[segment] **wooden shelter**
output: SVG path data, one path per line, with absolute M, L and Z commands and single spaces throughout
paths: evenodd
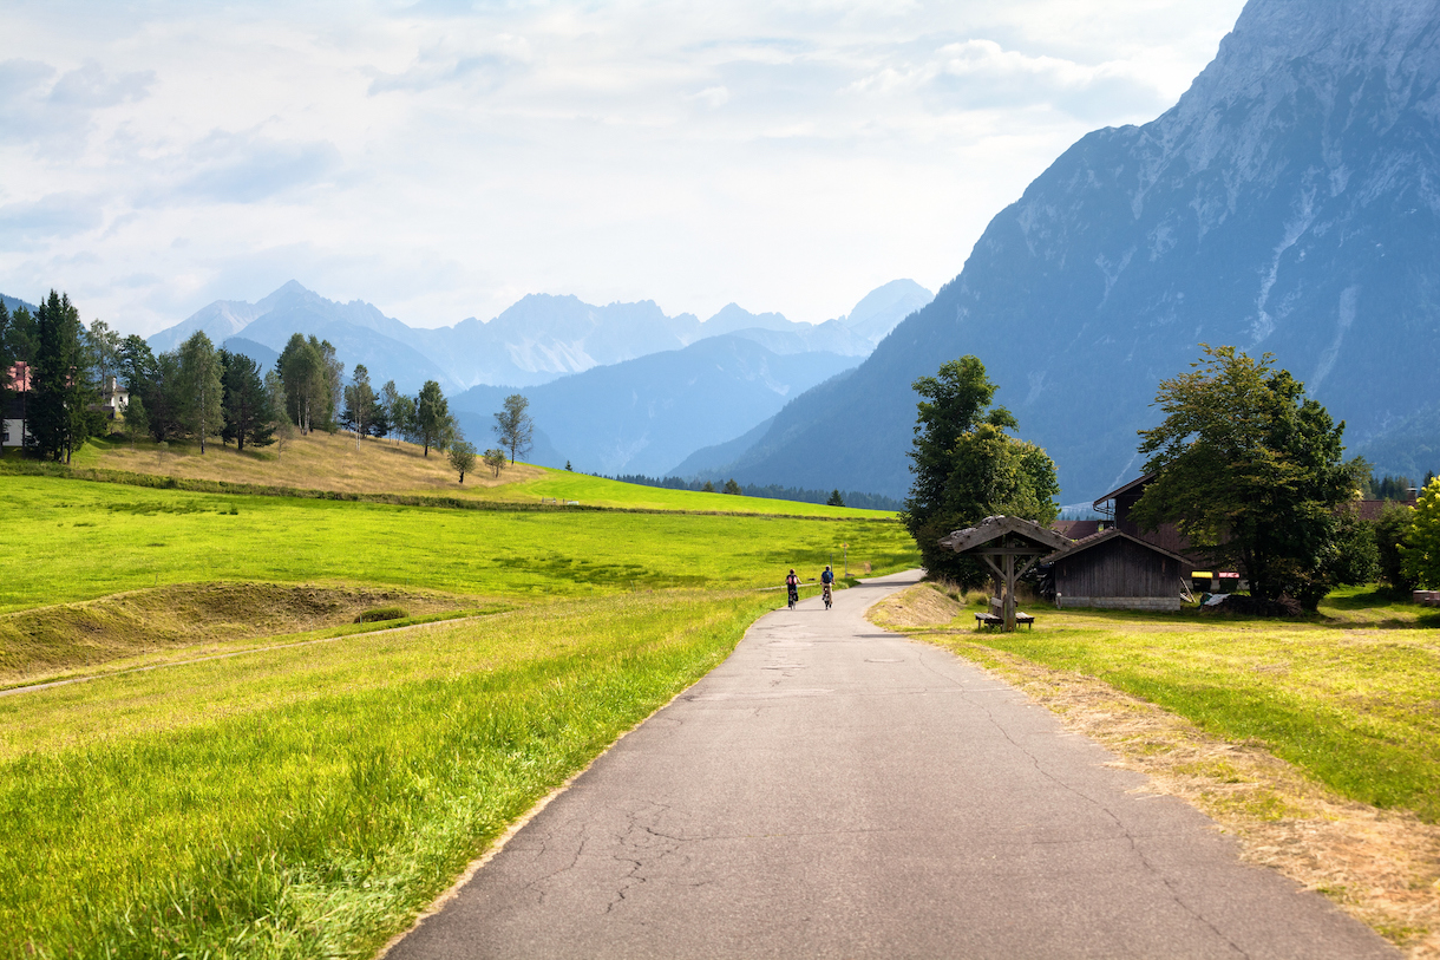
M 1147 610 L 1178 610 L 1194 565 L 1181 555 L 1130 534 L 1119 528 L 1112 528 L 1066 546 L 1044 559 L 1050 563 L 1057 606 Z
M 992 516 L 973 527 L 955 531 L 940 540 L 940 545 L 963 555 L 973 556 L 981 560 L 995 575 L 998 593 L 1002 599 L 1002 627 L 1007 633 L 1016 629 L 1015 583 L 1042 558 L 1071 545 L 1071 541 L 1054 531 L 1028 520 L 1012 517 Z

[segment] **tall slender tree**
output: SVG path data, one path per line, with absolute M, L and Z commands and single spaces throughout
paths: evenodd
M 206 453 L 208 438 L 220 434 L 224 426 L 222 366 L 221 359 L 208 336 L 202 331 L 196 331 L 179 348 L 181 420 L 187 432 L 199 440 L 201 456 Z
M 494 415 L 496 422 L 493 429 L 501 444 L 509 450 L 511 463 L 515 463 L 517 455 L 527 452 L 531 447 L 534 426 L 533 420 L 527 412 L 528 401 L 522 394 L 512 394 L 504 400 L 502 410 Z
M 341 419 L 342 425 L 354 431 L 358 451 L 361 438 L 368 433 L 376 418 L 377 397 L 370 383 L 368 371 L 364 364 L 359 364 L 355 368 L 351 385 L 346 387 L 344 393 L 344 407 Z
M 284 386 L 287 414 L 291 422 L 303 433 L 309 433 L 317 422 L 323 425 L 328 394 L 325 363 L 316 344 L 309 342 L 297 332 L 290 339 L 277 361 L 277 369 Z
M 27 450 L 35 457 L 69 463 L 72 452 L 88 439 L 91 417 L 86 405 L 99 397 L 91 383 L 84 353 L 83 330 L 78 311 L 65 296 L 52 291 L 39 306 L 36 319 L 37 341 L 28 414 L 29 432 L 25 439 Z

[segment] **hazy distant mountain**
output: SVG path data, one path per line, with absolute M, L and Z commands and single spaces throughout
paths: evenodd
M 274 369 L 279 356 L 279 352 L 249 339 L 241 337 L 232 337 L 222 342 L 223 347 L 232 353 L 242 354 L 248 357 L 256 363 L 263 372 Z
M 18 308 L 22 307 L 32 314 L 38 310 L 37 306 L 26 301 L 6 295 L 0 293 L 0 299 L 8 310 L 12 312 Z
M 1204 342 L 1275 354 L 1346 427 L 1350 451 L 1369 454 L 1382 472 L 1439 470 L 1440 424 L 1433 393 L 1440 348 L 1440 0 L 1251 0 L 1211 63 L 1174 108 L 1150 124 L 1096 131 L 1080 140 L 991 222 L 959 275 L 926 307 L 898 326 L 842 384 L 827 383 L 789 405 L 732 470 L 738 480 L 905 494 L 916 398 L 909 385 L 948 359 L 975 353 L 1001 388 L 996 400 L 1018 415 L 1021 435 L 1045 446 L 1057 462 L 1067 502 L 1095 497 L 1135 474 L 1137 430 L 1159 422 L 1152 404 L 1159 379 L 1185 372 Z
M 933 293 L 911 280 L 902 279 L 889 282 L 871 292 L 859 302 L 843 322 L 855 335 L 869 342 L 873 348 L 903 320 L 911 314 L 929 304 L 935 298 Z
M 536 449 L 529 459 L 546 466 L 563 466 L 568 459 L 577 470 L 606 474 L 631 473 L 662 475 L 698 448 L 732 438 L 773 415 L 787 400 L 859 360 L 821 352 L 779 355 L 740 335 L 705 338 L 679 350 L 666 351 L 590 370 L 522 390 L 538 429 L 544 430 L 551 452 Z M 451 410 L 480 415 L 480 435 L 469 439 L 482 449 L 493 444 L 492 417 L 513 387 L 479 386 L 450 399 Z
M 816 325 L 792 322 L 777 313 L 753 314 L 732 303 L 703 323 L 690 313 L 669 317 L 650 301 L 592 306 L 572 296 L 528 295 L 486 324 L 472 318 L 448 328 L 414 329 L 365 302 L 335 303 L 292 280 L 258 302 L 218 301 L 148 340 L 154 350 L 169 350 L 200 329 L 218 344 L 240 335 L 279 353 L 294 332 L 331 341 L 348 370 L 363 362 L 377 384 L 393 378 L 402 390 L 414 393 L 425 380 L 435 379 L 450 393 L 480 384 L 532 386 L 575 373 L 685 346 L 717 335 L 732 335 L 755 341 L 776 354 L 824 353 L 861 358 L 873 348 L 867 334 L 856 334 L 844 319 Z M 897 286 L 893 282 L 861 301 L 866 326 L 899 322 L 909 302 L 883 292 Z M 911 299 L 929 293 L 911 281 L 897 281 Z

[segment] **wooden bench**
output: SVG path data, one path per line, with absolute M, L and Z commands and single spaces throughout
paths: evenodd
M 991 613 L 976 613 L 977 628 L 994 628 L 1003 626 L 1004 622 L 1003 616 Z M 1034 616 L 1017 611 L 1015 615 L 1016 624 L 1025 624 L 1028 628 L 1033 630 Z

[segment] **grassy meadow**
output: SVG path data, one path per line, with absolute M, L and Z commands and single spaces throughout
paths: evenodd
M 1346 589 L 1331 595 L 1314 618 L 1283 621 L 1237 618 L 1194 611 L 1166 615 L 1116 611 L 1029 609 L 1036 617 L 1035 627 L 1008 634 L 976 631 L 971 607 L 942 628 L 921 631 L 921 635 L 982 662 L 992 662 L 988 651 L 1000 651 L 1060 671 L 1093 677 L 1190 720 L 1206 732 L 1231 742 L 1258 743 L 1347 798 L 1380 807 L 1412 811 L 1430 824 L 1440 820 L 1440 612 L 1386 599 L 1370 590 Z
M 460 485 L 412 451 L 362 450 L 366 458 L 396 457 L 406 470 L 361 473 L 331 436 L 292 444 L 274 461 L 233 451 L 158 453 L 116 444 L 87 447 L 75 468 L 107 471 L 104 482 L 0 471 L 0 497 L 15 548 L 0 557 L 0 823 L 0 957 L 367 957 L 400 930 L 506 827 L 624 732 L 724 658 L 755 617 L 784 603 L 777 587 L 790 566 L 812 577 L 847 545 L 851 569 L 901 570 L 919 559 L 903 526 L 879 513 L 642 488 L 520 465 L 489 487 L 470 481 L 451 507 L 275 495 L 281 486 L 359 494 L 422 492 L 453 499 Z M 255 484 L 268 495 L 170 490 L 143 477 L 146 459 L 165 476 Z M 356 623 L 359 613 L 382 605 L 406 616 L 386 623 Z M 541 496 L 583 501 L 585 509 L 536 508 Z

